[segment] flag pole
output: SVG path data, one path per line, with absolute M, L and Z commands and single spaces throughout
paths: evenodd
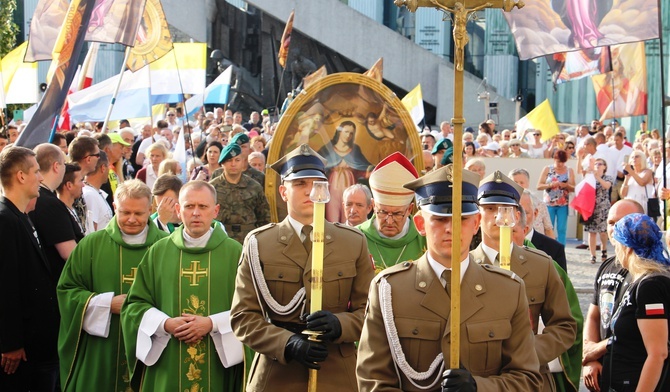
M 57 130 L 60 117 L 60 114 L 57 114 L 54 119 L 54 121 L 50 134 L 48 141 L 49 143 L 53 142 L 54 137 Z
M 660 65 L 661 97 L 661 119 L 662 123 L 661 134 L 663 146 L 662 150 L 663 158 L 663 188 L 667 188 L 666 170 L 667 164 L 667 158 L 665 145 L 666 141 L 666 114 L 665 99 L 666 95 L 665 88 L 665 70 L 664 51 L 663 28 L 661 0 L 658 0 L 658 12 L 659 48 Z M 663 225 L 662 229 L 665 230 L 667 226 L 668 219 L 666 211 L 667 211 L 667 200 L 663 200 Z
M 186 102 L 185 95 L 183 90 L 183 86 L 180 73 L 175 49 L 173 44 L 173 50 L 172 48 L 173 55 L 175 62 L 181 95 L 182 99 L 183 111 L 185 118 L 184 124 L 182 124 L 182 130 L 186 131 L 184 126 L 189 125 L 189 130 L 188 135 L 189 143 L 191 147 L 192 153 L 193 158 L 196 158 L 194 147 L 192 142 L 191 135 L 192 129 L 190 129 L 188 118 L 188 111 L 186 107 Z M 204 105 L 204 96 L 203 94 L 203 107 Z M 187 132 L 184 132 L 185 137 Z M 186 165 L 189 162 L 185 162 Z
M 103 123 L 102 132 L 106 134 L 107 125 L 111 116 L 112 111 L 115 104 L 116 100 L 120 87 L 122 81 L 123 75 L 126 69 L 126 64 L 129 58 L 131 48 L 126 46 L 126 50 L 118 81 L 110 104 L 105 118 Z
M 286 64 L 290 50 L 290 39 L 292 32 L 295 14 L 295 9 L 292 9 L 282 34 L 280 45 L 278 52 L 278 61 L 280 66 L 282 66 L 282 72 L 281 76 L 275 104 L 275 108 L 279 107 L 279 100 L 282 94 L 283 82 L 286 70 Z M 288 39 L 288 44 L 286 50 L 285 57 L 282 56 L 282 49 L 285 43 Z M 291 86 L 291 91 L 293 91 L 293 86 Z M 283 57 L 283 66 L 281 63 Z
M 286 71 L 285 67 L 282 67 L 282 73 L 281 73 L 279 86 L 276 99 L 275 108 L 278 108 L 278 102 L 282 94 L 283 83 L 284 75 Z

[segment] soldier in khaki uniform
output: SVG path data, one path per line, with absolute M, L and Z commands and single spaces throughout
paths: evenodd
M 571 347 L 575 340 L 577 329 L 577 324 L 571 313 L 564 285 L 557 272 L 550 257 L 538 250 L 511 244 L 511 271 L 524 280 L 530 311 L 531 326 L 535 336 L 535 347 L 540 363 L 540 369 L 544 382 L 544 391 L 555 391 L 556 387 L 547 363 L 558 357 Z M 500 172 L 496 171 L 481 181 L 477 197 L 482 218 L 482 243 L 470 253 L 478 263 L 499 265 L 498 257 L 500 246 L 500 230 L 495 222 L 499 206 L 515 206 L 517 222 L 520 218 L 519 199 L 524 189 Z M 545 327 L 541 334 L 538 334 L 540 316 Z
M 225 226 L 225 230 L 230 237 L 241 243 L 249 232 L 270 222 L 270 213 L 268 203 L 262 187 L 256 182 L 242 172 L 244 168 L 242 160 L 241 149 L 237 144 L 232 143 L 225 146 L 220 155 L 219 162 L 223 170 L 223 174 L 214 178 L 210 183 L 216 189 L 217 197 L 217 203 L 220 207 L 217 219 Z
M 246 238 L 236 281 L 236 288 L 231 311 L 231 325 L 237 338 L 256 352 L 248 378 L 247 391 L 307 391 L 308 368 L 318 368 L 318 391 L 357 391 L 355 370 L 356 350 L 354 343 L 360 336 L 369 285 L 374 273 L 364 236 L 357 230 L 338 223 L 325 225 L 324 282 L 322 311 L 306 314 L 310 307 L 311 253 L 310 233 L 314 209 L 309 197 L 314 180 L 326 180 L 324 159 L 304 143 L 271 166 L 281 175 L 280 193 L 288 208 L 288 217 L 278 224 L 269 224 L 250 233 Z M 301 332 L 306 329 L 323 331 L 323 343 L 308 341 Z
M 479 176 L 467 170 L 463 170 L 463 186 L 461 254 L 452 256 L 452 210 L 451 197 L 454 166 L 450 164 L 404 186 L 415 191 L 419 212 L 413 217 L 418 230 L 426 239 L 428 251 L 416 261 L 399 264 L 379 273 L 370 287 L 368 308 L 359 347 L 358 360 L 356 369 L 360 391 L 535 391 L 541 388 L 541 378 L 528 316 L 528 307 L 523 282 L 512 273 L 489 265 L 480 265 L 468 254 L 470 242 L 480 223 L 480 215 L 475 201 Z M 461 262 L 461 332 L 460 348 L 462 369 L 445 369 L 449 363 L 450 349 L 450 279 L 452 260 Z

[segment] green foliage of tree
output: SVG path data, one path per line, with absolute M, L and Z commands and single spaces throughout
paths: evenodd
M 15 23 L 13 18 L 17 5 L 16 0 L 0 0 L 0 57 L 4 57 L 8 53 L 16 46 L 16 40 L 19 30 L 19 26 Z

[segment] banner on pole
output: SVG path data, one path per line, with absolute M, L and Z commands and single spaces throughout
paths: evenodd
M 525 60 L 554 53 L 580 50 L 603 46 L 641 41 L 659 38 L 659 17 L 658 0 L 535 0 L 526 2 L 523 8 L 504 13 L 514 37 L 520 59 Z

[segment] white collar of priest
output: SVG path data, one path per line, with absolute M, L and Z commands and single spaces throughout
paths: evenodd
M 149 227 L 150 226 L 146 225 L 142 232 L 135 235 L 125 234 L 119 227 L 123 242 L 129 245 L 138 245 L 146 243 Z
M 204 248 L 207 244 L 215 228 L 210 227 L 208 231 L 199 238 L 194 238 L 189 235 L 184 227 L 183 234 L 184 243 L 185 247 L 190 248 Z
M 432 258 L 429 250 L 426 254 L 427 260 L 430 266 L 433 270 L 443 287 L 445 287 L 446 283 L 442 277 L 443 271 L 450 269 L 441 264 Z M 461 261 L 460 280 L 462 282 L 463 277 L 469 265 L 469 254 L 467 254 L 464 260 Z

